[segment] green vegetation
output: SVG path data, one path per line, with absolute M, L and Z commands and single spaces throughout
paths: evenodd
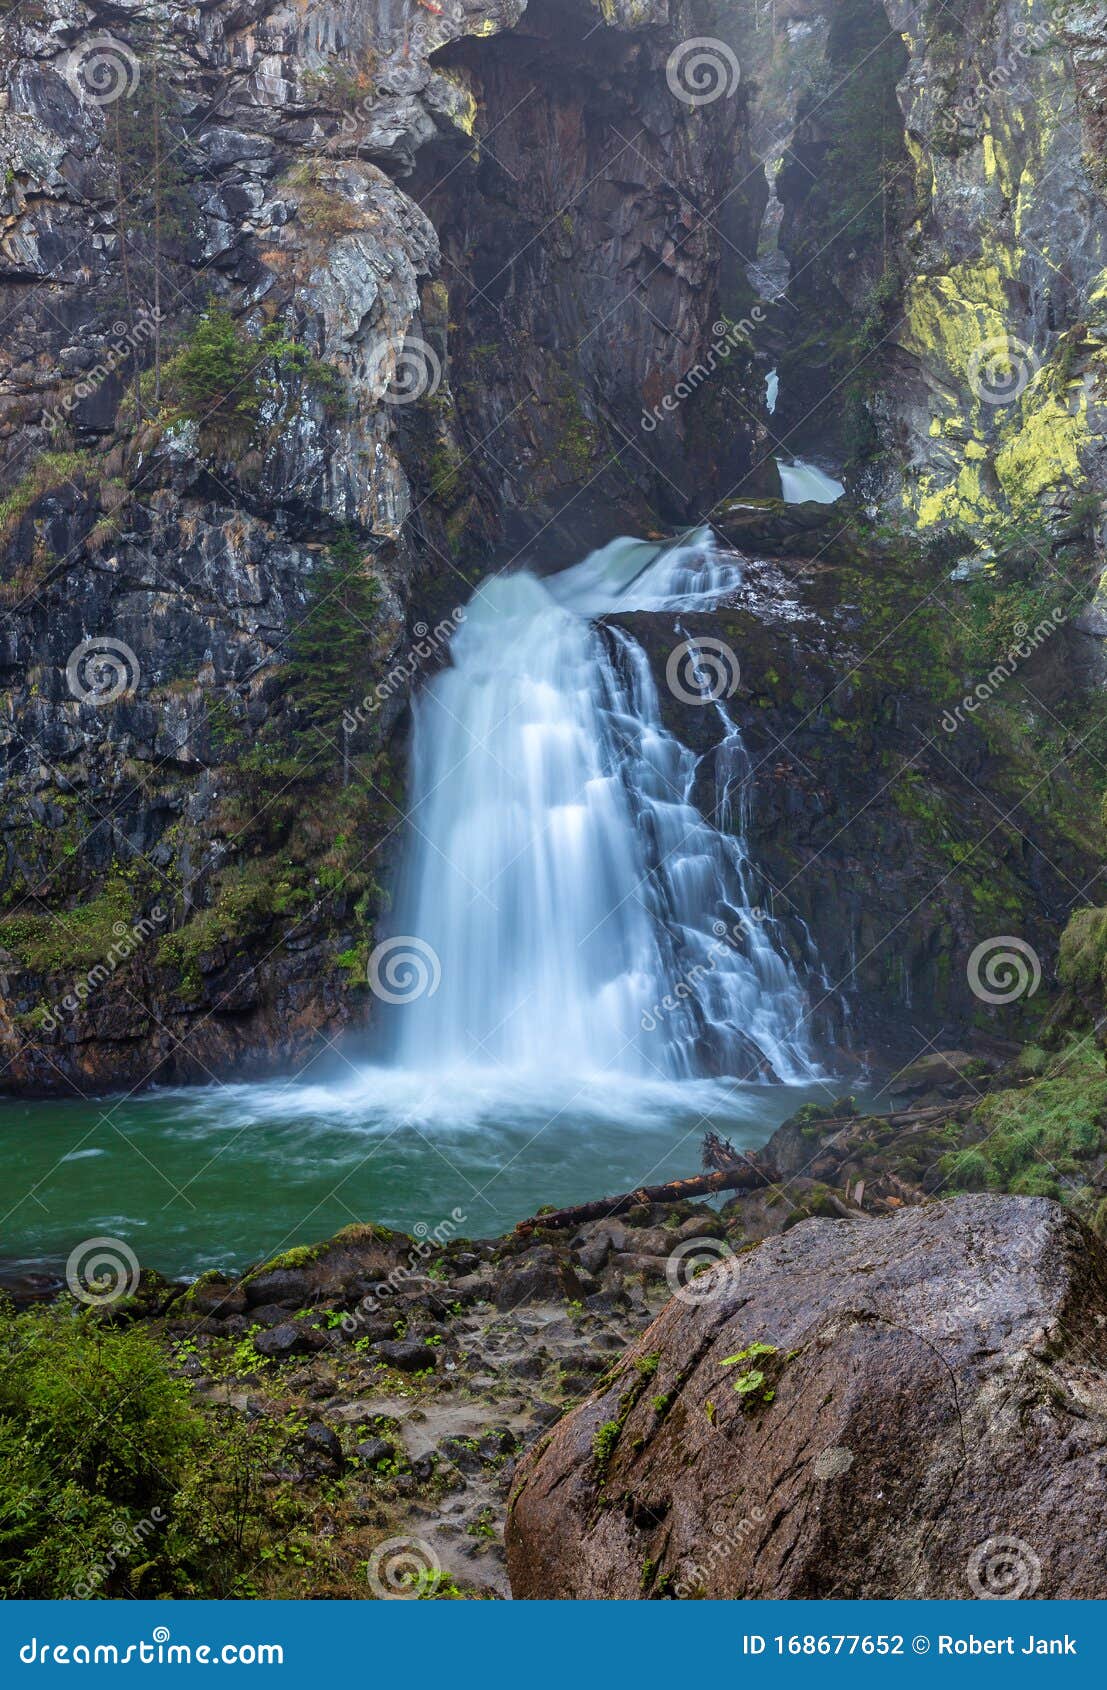
M 180 977 L 178 992 L 184 999 L 196 996 L 201 988 L 201 960 L 220 946 L 235 948 L 250 934 L 265 926 L 275 912 L 276 882 L 274 878 L 277 864 L 251 861 L 228 868 L 219 877 L 217 894 L 211 906 L 198 912 L 186 925 L 165 935 L 158 947 L 157 962 L 176 969 Z
M 370 689 L 371 659 L 382 589 L 366 558 L 364 547 L 349 529 L 334 539 L 311 579 L 309 604 L 291 636 L 290 695 L 295 706 L 322 742 L 321 748 L 330 760 L 345 753 L 344 716 L 356 711 Z
M 268 323 L 253 337 L 221 301 L 211 298 L 181 346 L 162 369 L 161 385 L 164 402 L 158 419 L 163 423 L 186 419 L 196 421 L 211 442 L 226 444 L 236 439 L 249 439 L 256 430 L 264 403 L 278 394 L 278 378 L 297 374 L 320 394 L 329 408 L 338 403 L 343 388 L 337 370 L 314 357 L 302 343 L 290 337 L 280 323 Z
M 1021 1088 L 1000 1090 L 986 1097 L 974 1112 L 972 1133 L 980 1136 L 942 1158 L 941 1165 L 947 1192 L 986 1189 L 1030 1196 L 1040 1195 L 1058 1198 L 1084 1212 L 1091 1202 L 1092 1165 L 1107 1144 L 1107 1074 L 1103 1054 L 1089 1035 L 1072 1039 L 1051 1058 L 1042 1076 Z
M 63 487 L 86 474 L 92 462 L 91 455 L 86 451 L 60 450 L 41 453 L 28 472 L 12 490 L 0 500 L 0 546 L 9 544 L 28 509 L 40 498 Z
M 293 1522 L 290 1503 L 262 1487 L 263 1472 L 275 1455 L 272 1434 L 249 1422 L 204 1416 L 192 1405 L 188 1386 L 173 1377 L 166 1357 L 143 1331 L 105 1327 L 91 1314 L 63 1305 L 19 1314 L 0 1308 L 0 1590 L 9 1596 L 61 1599 L 77 1596 L 176 1597 L 249 1595 L 255 1593 L 249 1569 Z
M 607 1467 L 617 1445 L 622 1429 L 622 1421 L 608 1421 L 601 1426 L 594 1435 L 592 1443 L 592 1451 L 597 1467 L 602 1471 Z
M 10 950 L 34 971 L 45 973 L 66 969 L 81 970 L 104 962 L 109 952 L 129 931 L 138 918 L 133 886 L 120 870 L 115 872 L 98 895 L 69 909 L 57 908 L 48 913 L 19 913 L 0 919 L 0 946 Z
M 743 1409 L 768 1406 L 775 1398 L 777 1380 L 786 1357 L 781 1357 L 778 1347 L 760 1342 L 755 1342 L 721 1361 L 722 1367 L 741 1366 L 744 1370 L 732 1380 L 733 1389 L 742 1400 Z
M 340 192 L 327 179 L 320 161 L 313 158 L 299 163 L 288 172 L 285 181 L 295 200 L 299 220 L 315 234 L 331 238 L 367 226 L 367 212 Z

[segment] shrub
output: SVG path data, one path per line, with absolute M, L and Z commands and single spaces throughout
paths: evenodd
M 279 1502 L 263 1497 L 262 1475 L 273 1459 L 275 1431 L 267 1427 L 207 1417 L 192 1403 L 188 1384 L 173 1377 L 167 1356 L 145 1332 L 133 1327 L 108 1327 L 91 1311 L 65 1304 L 18 1314 L 0 1307 L 0 1595 L 60 1600 L 77 1596 L 224 1596 L 251 1593 L 247 1569 L 265 1557 L 266 1543 L 288 1521 L 278 1518 Z

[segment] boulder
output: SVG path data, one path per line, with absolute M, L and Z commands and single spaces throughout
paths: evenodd
M 327 1342 L 325 1335 L 317 1329 L 304 1323 L 288 1320 L 256 1334 L 253 1341 L 253 1347 L 260 1356 L 271 1359 L 280 1359 L 296 1355 L 313 1353 L 325 1347 Z
M 417 1372 L 435 1368 L 437 1361 L 437 1347 L 409 1339 L 393 1339 L 372 1345 L 372 1352 L 380 1361 L 397 1370 L 409 1372 Z
M 382 1462 L 391 1460 L 395 1453 L 394 1446 L 383 1438 L 373 1436 L 360 1441 L 354 1446 L 354 1454 L 362 1464 L 375 1468 Z
M 515 1598 L 961 1598 L 1007 1596 L 1090 1599 L 1107 1597 L 1107 1255 L 1099 1241 L 1065 1209 L 1051 1201 L 986 1195 L 926 1205 L 877 1221 L 808 1221 L 712 1268 L 665 1308 L 598 1392 L 560 1421 L 519 1466 L 506 1532 L 509 1577 Z

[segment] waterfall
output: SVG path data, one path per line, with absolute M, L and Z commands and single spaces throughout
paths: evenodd
M 755 881 L 743 837 L 746 760 L 740 734 L 720 703 L 723 738 L 714 756 L 736 834 L 713 825 L 694 805 L 698 758 L 663 727 L 659 696 L 644 650 L 623 628 L 595 622 L 605 611 L 672 611 L 673 644 L 680 642 L 679 610 L 709 604 L 741 581 L 739 560 L 718 555 L 706 532 L 669 548 L 618 540 L 560 575 L 542 578 L 528 571 L 490 578 L 479 587 L 451 644 L 451 664 L 421 692 L 415 704 L 409 839 L 392 928 L 434 959 L 436 986 L 391 1011 L 389 1061 L 400 1067 L 444 1072 L 485 1067 L 529 1075 L 602 1073 L 669 1080 L 716 1074 L 799 1083 L 818 1074 L 804 1017 L 805 998 L 775 922 L 754 908 Z
M 826 473 L 815 465 L 799 458 L 794 458 L 790 464 L 778 457 L 776 461 L 782 485 L 782 497 L 785 502 L 794 503 L 809 501 L 827 504 L 835 502 L 843 496 L 845 490 L 842 482 Z

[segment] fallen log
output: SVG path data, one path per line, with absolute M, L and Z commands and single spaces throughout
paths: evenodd
M 667 1203 L 729 1190 L 763 1188 L 780 1182 L 777 1170 L 747 1157 L 740 1166 L 671 1181 L 537 1215 L 516 1224 L 515 1233 L 527 1235 L 536 1229 L 562 1230 L 592 1220 L 610 1218 L 643 1203 Z

